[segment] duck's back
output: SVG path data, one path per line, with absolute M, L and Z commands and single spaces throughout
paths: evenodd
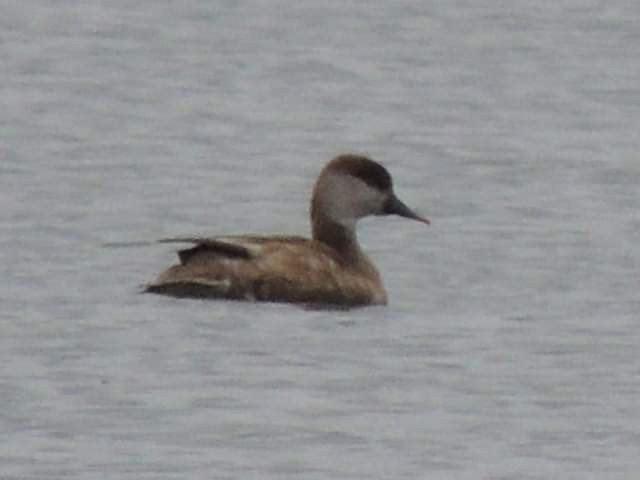
M 230 237 L 168 239 L 163 242 L 191 242 L 194 246 L 177 252 L 181 262 L 161 273 L 155 282 L 147 286 L 146 291 L 179 297 L 218 298 L 327 305 L 361 305 L 386 303 L 386 295 L 378 274 L 374 267 L 363 257 L 361 264 L 348 264 L 331 248 L 320 242 L 300 237 L 283 237 L 229 236 Z

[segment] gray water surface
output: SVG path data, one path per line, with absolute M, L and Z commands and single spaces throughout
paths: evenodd
M 0 476 L 4 479 L 302 478 L 306 479 L 513 478 L 635 478 L 640 468 L 639 241 L 640 7 L 634 2 L 545 1 L 537 2 L 204 2 L 58 2 L 46 0 L 3 6 L 0 18 L 0 263 L 0 366 Z M 181 300 L 139 294 L 139 288 L 175 259 L 171 245 L 115 247 L 112 243 L 146 241 L 173 235 L 308 233 L 307 204 L 312 182 L 325 161 L 343 151 L 363 152 L 384 163 L 394 175 L 398 196 L 434 221 L 431 227 L 395 218 L 370 218 L 359 224 L 359 238 L 383 275 L 391 304 L 350 311 L 310 311 L 291 306 Z

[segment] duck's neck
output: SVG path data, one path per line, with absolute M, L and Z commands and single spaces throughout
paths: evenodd
M 312 236 L 314 240 L 321 242 L 335 250 L 345 262 L 352 265 L 356 265 L 362 261 L 366 261 L 366 258 L 360 249 L 357 239 L 355 229 L 355 225 L 345 225 L 334 220 L 324 215 L 314 215 L 312 218 Z

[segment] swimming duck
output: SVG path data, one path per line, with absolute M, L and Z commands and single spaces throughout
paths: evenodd
M 330 161 L 322 170 L 314 186 L 310 211 L 312 230 L 312 239 L 296 236 L 224 236 L 209 238 L 169 238 L 160 242 L 191 242 L 192 247 L 178 251 L 180 263 L 167 268 L 145 291 L 179 297 L 216 298 L 348 307 L 387 303 L 387 296 L 377 269 L 361 249 L 356 238 L 356 221 L 370 215 L 396 215 L 429 224 L 429 220 L 412 211 L 394 194 L 391 176 L 382 165 L 364 156 L 344 153 Z

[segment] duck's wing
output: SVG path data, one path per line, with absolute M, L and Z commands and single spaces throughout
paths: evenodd
M 162 243 L 190 243 L 195 246 L 177 251 L 181 264 L 185 265 L 195 257 L 202 255 L 211 256 L 218 256 L 224 258 L 251 259 L 257 252 L 244 242 L 238 241 L 243 237 L 222 237 L 218 238 L 192 237 L 175 237 L 162 239 L 157 242 Z
M 192 246 L 178 250 L 179 263 L 168 268 L 161 273 L 155 281 L 147 285 L 144 291 L 179 297 L 212 298 L 238 298 L 239 294 L 235 280 L 238 270 L 244 266 L 253 264 L 252 259 L 260 253 L 245 241 L 240 240 L 244 237 L 175 237 L 158 240 L 159 243 L 173 243 L 192 244 Z
M 362 305 L 386 302 L 386 296 L 376 271 L 371 275 L 365 275 L 342 264 L 330 248 L 312 240 L 301 237 L 286 237 L 228 236 L 207 238 L 193 237 L 172 238 L 161 240 L 162 243 L 192 243 L 192 247 L 178 251 L 180 262 L 161 273 L 156 281 L 146 287 L 145 291 L 180 297 L 223 298 L 328 305 Z
M 145 291 L 181 297 L 242 298 L 255 298 L 254 292 L 258 286 L 264 289 L 263 285 L 289 283 L 286 272 L 282 273 L 283 261 L 298 257 L 292 251 L 310 241 L 301 237 L 222 236 L 220 237 L 178 237 L 159 240 L 160 243 L 189 243 L 194 245 L 178 251 L 180 262 L 161 273 L 157 279 L 146 287 Z M 273 272 L 277 278 L 272 280 Z
M 182 249 L 177 252 L 181 263 L 185 265 L 191 261 L 195 261 L 202 256 L 213 257 L 217 256 L 221 259 L 240 259 L 251 260 L 259 257 L 264 253 L 265 249 L 275 244 L 301 244 L 309 241 L 305 238 L 296 236 L 273 236 L 269 237 L 237 235 L 233 236 L 205 237 L 173 237 L 158 240 L 158 243 L 189 243 L 195 246 L 186 249 Z

